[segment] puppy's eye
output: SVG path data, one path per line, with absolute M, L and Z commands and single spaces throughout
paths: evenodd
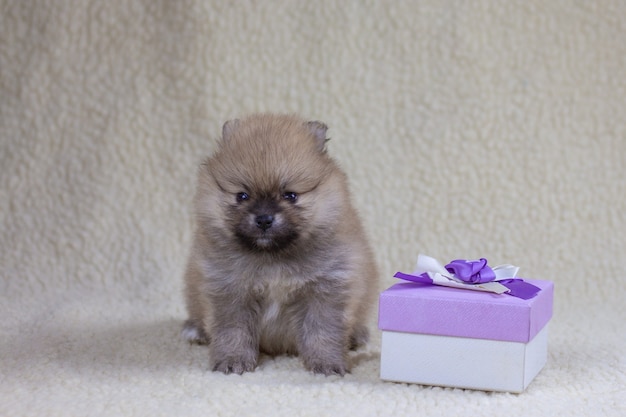
M 242 202 L 248 200 L 250 198 L 248 194 L 244 192 L 241 192 L 236 195 L 236 201 L 238 202 Z
M 298 197 L 297 193 L 293 192 L 284 192 L 282 196 L 284 200 L 289 201 L 287 202 L 295 203 Z

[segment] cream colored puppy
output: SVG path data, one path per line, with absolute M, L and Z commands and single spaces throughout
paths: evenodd
M 349 370 L 348 351 L 368 341 L 368 331 L 365 324 L 369 311 L 374 304 L 377 288 L 377 273 L 372 254 L 357 214 L 351 203 L 346 177 L 326 151 L 327 128 L 323 123 L 306 121 L 298 117 L 287 115 L 259 114 L 225 123 L 218 150 L 201 165 L 195 202 L 196 231 L 185 277 L 188 314 L 183 333 L 190 342 L 209 343 L 210 357 L 213 370 L 238 374 L 255 369 L 259 353 L 300 355 L 307 369 L 316 373 L 344 375 Z

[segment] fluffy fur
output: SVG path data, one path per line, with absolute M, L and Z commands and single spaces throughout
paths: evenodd
M 327 126 L 319 122 L 308 122 L 295 116 L 261 114 L 225 123 L 217 151 L 200 166 L 195 202 L 196 230 L 185 277 L 188 315 L 183 334 L 189 341 L 209 344 L 212 369 L 226 373 L 241 373 L 254 370 L 260 353 L 300 355 L 307 369 L 316 373 L 343 375 L 349 371 L 348 350 L 366 342 L 369 336 L 365 321 L 374 302 L 377 274 L 372 254 L 356 212 L 350 200 L 346 176 L 325 151 Z

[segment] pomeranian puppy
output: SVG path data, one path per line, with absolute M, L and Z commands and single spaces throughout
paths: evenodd
M 377 291 L 377 273 L 373 255 L 356 212 L 351 203 L 346 176 L 326 151 L 327 125 L 317 121 L 307 121 L 292 115 L 256 114 L 243 119 L 225 122 L 217 151 L 200 166 L 195 203 L 196 229 L 185 276 L 185 293 L 189 317 L 182 333 L 189 342 L 208 343 L 212 370 L 239 374 L 255 370 L 260 351 L 270 355 L 287 354 L 298 355 L 311 372 L 327 375 L 343 375 L 350 370 L 348 352 L 368 341 L 367 317 Z

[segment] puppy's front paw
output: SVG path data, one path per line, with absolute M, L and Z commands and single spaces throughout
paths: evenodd
M 344 363 L 334 363 L 322 361 L 310 361 L 304 365 L 311 371 L 316 374 L 322 374 L 326 376 L 335 375 L 343 376 L 350 371 Z
M 256 364 L 256 358 L 232 357 L 228 357 L 214 362 L 213 371 L 217 371 L 221 372 L 225 374 L 229 374 L 233 373 L 241 375 L 245 372 L 251 372 L 255 370 Z

